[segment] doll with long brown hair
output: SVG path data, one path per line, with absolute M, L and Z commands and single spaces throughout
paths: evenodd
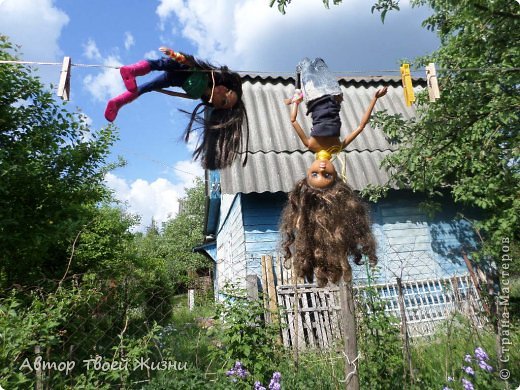
M 369 263 L 374 266 L 377 262 L 376 244 L 372 233 L 367 209 L 365 205 L 348 185 L 341 180 L 337 180 L 331 185 L 325 188 L 316 188 L 309 185 L 308 176 L 296 184 L 282 213 L 280 228 L 282 239 L 282 248 L 286 259 L 292 258 L 294 267 L 298 276 L 303 277 L 312 282 L 314 273 L 319 286 L 325 285 L 329 281 L 336 284 L 343 275 L 346 281 L 350 281 L 351 275 L 351 268 L 348 260 L 350 256 L 356 264 L 360 265 L 364 254 L 368 259 Z
M 309 167 L 305 178 L 297 182 L 282 213 L 280 229 L 282 236 L 282 247 L 286 258 L 292 258 L 298 276 L 312 280 L 315 273 L 319 286 L 323 285 L 330 281 L 336 284 L 343 275 L 346 281 L 351 281 L 351 268 L 348 260 L 349 256 L 357 264 L 361 264 L 364 255 L 372 266 L 377 263 L 376 246 L 371 230 L 367 208 L 350 187 L 338 177 L 336 170 L 331 162 L 332 156 L 347 147 L 364 129 L 369 120 L 374 107 L 378 99 L 386 94 L 387 88 L 382 88 L 376 92 L 365 113 L 358 128 L 342 140 L 339 139 L 341 123 L 339 114 L 342 94 L 337 81 L 321 58 L 311 61 L 306 58 L 300 62 L 297 68 L 303 91 L 297 90 L 294 96 L 285 103 L 294 105 L 291 111 L 291 122 L 303 144 L 316 154 L 316 159 Z M 297 120 L 298 106 L 303 99 L 306 101 L 308 112 L 312 114 L 313 128 L 308 138 Z
M 177 52 L 165 47 L 158 49 L 167 56 L 156 60 L 143 60 L 131 65 L 124 66 L 119 69 L 127 91 L 110 100 L 107 104 L 105 111 L 105 118 L 111 122 L 115 120 L 121 108 L 145 93 L 156 91 L 178 97 L 199 100 L 201 101 L 190 114 L 190 120 L 186 128 L 184 138 L 187 143 L 196 124 L 203 128 L 202 141 L 192 155 L 196 159 L 200 159 L 204 168 L 213 170 L 223 168 L 230 165 L 239 154 L 246 153 L 243 164 L 247 161 L 248 135 L 249 128 L 245 106 L 242 100 L 242 87 L 240 75 L 229 70 L 226 66 L 218 67 L 187 54 Z M 146 75 L 152 71 L 161 71 L 162 73 L 150 81 L 138 86 L 136 82 L 136 77 Z M 185 92 L 177 92 L 163 89 L 169 87 L 180 87 Z M 245 124 L 246 138 L 245 152 L 243 149 L 243 124 Z

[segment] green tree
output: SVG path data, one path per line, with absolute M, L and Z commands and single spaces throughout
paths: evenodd
M 400 117 L 379 116 L 376 120 L 388 135 L 401 144 L 400 150 L 386 159 L 384 166 L 393 172 L 392 179 L 400 185 L 432 195 L 439 195 L 441 189 L 447 190 L 457 201 L 481 210 L 483 216 L 473 225 L 484 242 L 484 255 L 500 256 L 503 239 L 518 240 L 518 224 L 520 213 L 520 198 L 518 192 L 520 182 L 519 161 L 519 118 L 520 100 L 518 95 L 520 54 L 518 43 L 520 39 L 520 14 L 517 2 L 506 0 L 491 1 L 417 0 L 411 4 L 432 7 L 433 13 L 422 25 L 437 32 L 441 40 L 441 48 L 434 53 L 418 60 L 417 65 L 421 66 L 434 61 L 438 68 L 441 98 L 434 103 L 428 102 L 426 91 L 420 94 L 417 104 L 418 114 L 415 120 L 405 121 Z
M 395 10 L 399 10 L 399 0 L 378 0 L 371 6 L 371 10 L 372 14 L 375 11 L 380 12 L 380 16 L 383 23 L 388 11 Z M 285 15 L 287 6 L 291 3 L 291 0 L 270 0 L 270 6 L 271 8 L 276 2 L 279 12 Z M 322 0 L 324 6 L 328 9 L 330 6 L 330 0 Z M 337 5 L 343 2 L 341 0 L 333 0 L 333 5 Z
M 181 209 L 178 215 L 173 219 L 165 223 L 163 229 L 163 253 L 167 260 L 174 279 L 180 284 L 185 286 L 190 280 L 190 274 L 200 268 L 208 267 L 208 260 L 203 256 L 193 252 L 193 248 L 201 244 L 204 238 L 203 233 L 205 198 L 205 188 L 203 179 L 197 178 L 195 187 L 186 190 L 186 197 L 180 200 L 181 205 Z
M 94 133 L 89 129 L 84 116 L 77 112 L 69 112 L 63 103 L 55 101 L 51 93 L 45 90 L 41 82 L 31 74 L 31 69 L 23 65 L 0 64 L 0 182 L 0 283 L 9 286 L 14 283 L 27 284 L 46 277 L 55 278 L 62 276 L 68 259 L 68 248 L 78 233 L 92 220 L 95 206 L 110 195 L 103 184 L 103 177 L 108 167 L 105 161 L 115 137 L 111 126 Z M 6 36 L 0 36 L 0 60 L 16 60 L 16 50 Z
M 130 273 L 130 269 L 139 263 L 136 259 L 135 238 L 130 229 L 138 223 L 138 217 L 127 213 L 121 209 L 112 205 L 102 205 L 93 209 L 91 219 L 76 236 L 69 250 L 70 256 L 69 274 L 99 273 L 105 279 L 116 277 Z

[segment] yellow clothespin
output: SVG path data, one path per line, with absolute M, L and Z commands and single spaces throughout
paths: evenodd
M 429 63 L 426 67 L 427 86 L 428 86 L 429 99 L 432 103 L 433 102 L 437 101 L 435 100 L 440 98 L 440 93 L 438 85 L 438 80 L 436 75 L 436 71 L 435 64 L 433 63 Z
M 70 83 L 71 61 L 71 57 L 66 56 L 63 61 L 57 95 L 62 98 L 66 101 L 68 101 L 70 96 Z
M 400 68 L 404 93 L 405 101 L 407 106 L 411 106 L 414 101 L 415 103 L 415 97 L 411 78 L 410 69 L 410 65 L 405 63 Z

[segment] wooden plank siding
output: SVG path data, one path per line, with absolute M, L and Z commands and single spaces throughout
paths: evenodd
M 242 221 L 241 193 L 235 196 L 223 195 L 221 213 L 221 220 L 219 223 L 219 232 L 217 236 L 217 253 L 215 279 L 215 291 L 217 296 L 226 283 L 231 282 L 236 283 L 238 287 L 245 288 L 246 274 L 244 229 Z
M 252 193 L 243 196 L 242 208 L 243 212 L 243 221 L 245 236 L 245 242 L 247 257 L 247 274 L 257 274 L 261 278 L 260 260 L 262 255 L 271 255 L 275 259 L 279 249 L 279 223 L 280 215 L 287 198 L 286 194 L 282 193 L 270 194 L 272 193 L 264 193 L 262 194 Z
M 461 254 L 463 250 L 470 252 L 476 248 L 475 236 L 469 223 L 464 220 L 456 218 L 457 209 L 453 203 L 445 199 L 442 204 L 442 211 L 433 218 L 427 216 L 419 204 L 425 199 L 419 195 L 403 191 L 394 191 L 386 198 L 371 206 L 371 215 L 373 222 L 373 230 L 377 243 L 380 268 L 380 275 L 376 283 L 387 283 L 394 282 L 396 277 L 400 277 L 404 281 L 432 278 L 443 278 L 451 276 L 467 274 L 467 270 Z M 357 267 L 353 267 L 355 284 L 366 284 L 366 271 Z
M 393 283 L 398 276 L 404 281 L 433 278 L 441 278 L 466 274 L 467 270 L 461 255 L 463 249 L 469 254 L 477 244 L 470 225 L 467 221 L 456 218 L 456 207 L 451 203 L 444 200 L 443 211 L 433 219 L 428 217 L 420 207 L 420 202 L 424 200 L 421 196 L 404 191 L 394 191 L 376 204 L 370 204 L 370 209 L 381 273 L 375 283 Z M 220 231 L 217 237 L 217 278 L 231 277 L 243 284 L 247 274 L 256 274 L 261 280 L 261 256 L 268 255 L 276 259 L 279 255 L 279 218 L 287 197 L 286 193 L 237 194 L 231 202 L 223 196 L 221 211 Z M 365 285 L 367 280 L 366 267 L 353 265 L 354 279 L 356 285 Z M 222 286 L 222 278 L 215 285 Z

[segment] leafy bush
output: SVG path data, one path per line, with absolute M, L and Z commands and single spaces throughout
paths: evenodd
M 216 329 L 219 344 L 211 348 L 211 355 L 215 360 L 222 362 L 222 366 L 229 368 L 239 361 L 251 374 L 247 381 L 252 384 L 255 380 L 266 381 L 276 369 L 277 353 L 276 343 L 278 338 L 278 327 L 264 322 L 264 309 L 262 300 L 248 300 L 244 291 L 232 286 L 228 286 L 223 289 L 226 300 L 218 304 L 215 317 L 219 325 Z

